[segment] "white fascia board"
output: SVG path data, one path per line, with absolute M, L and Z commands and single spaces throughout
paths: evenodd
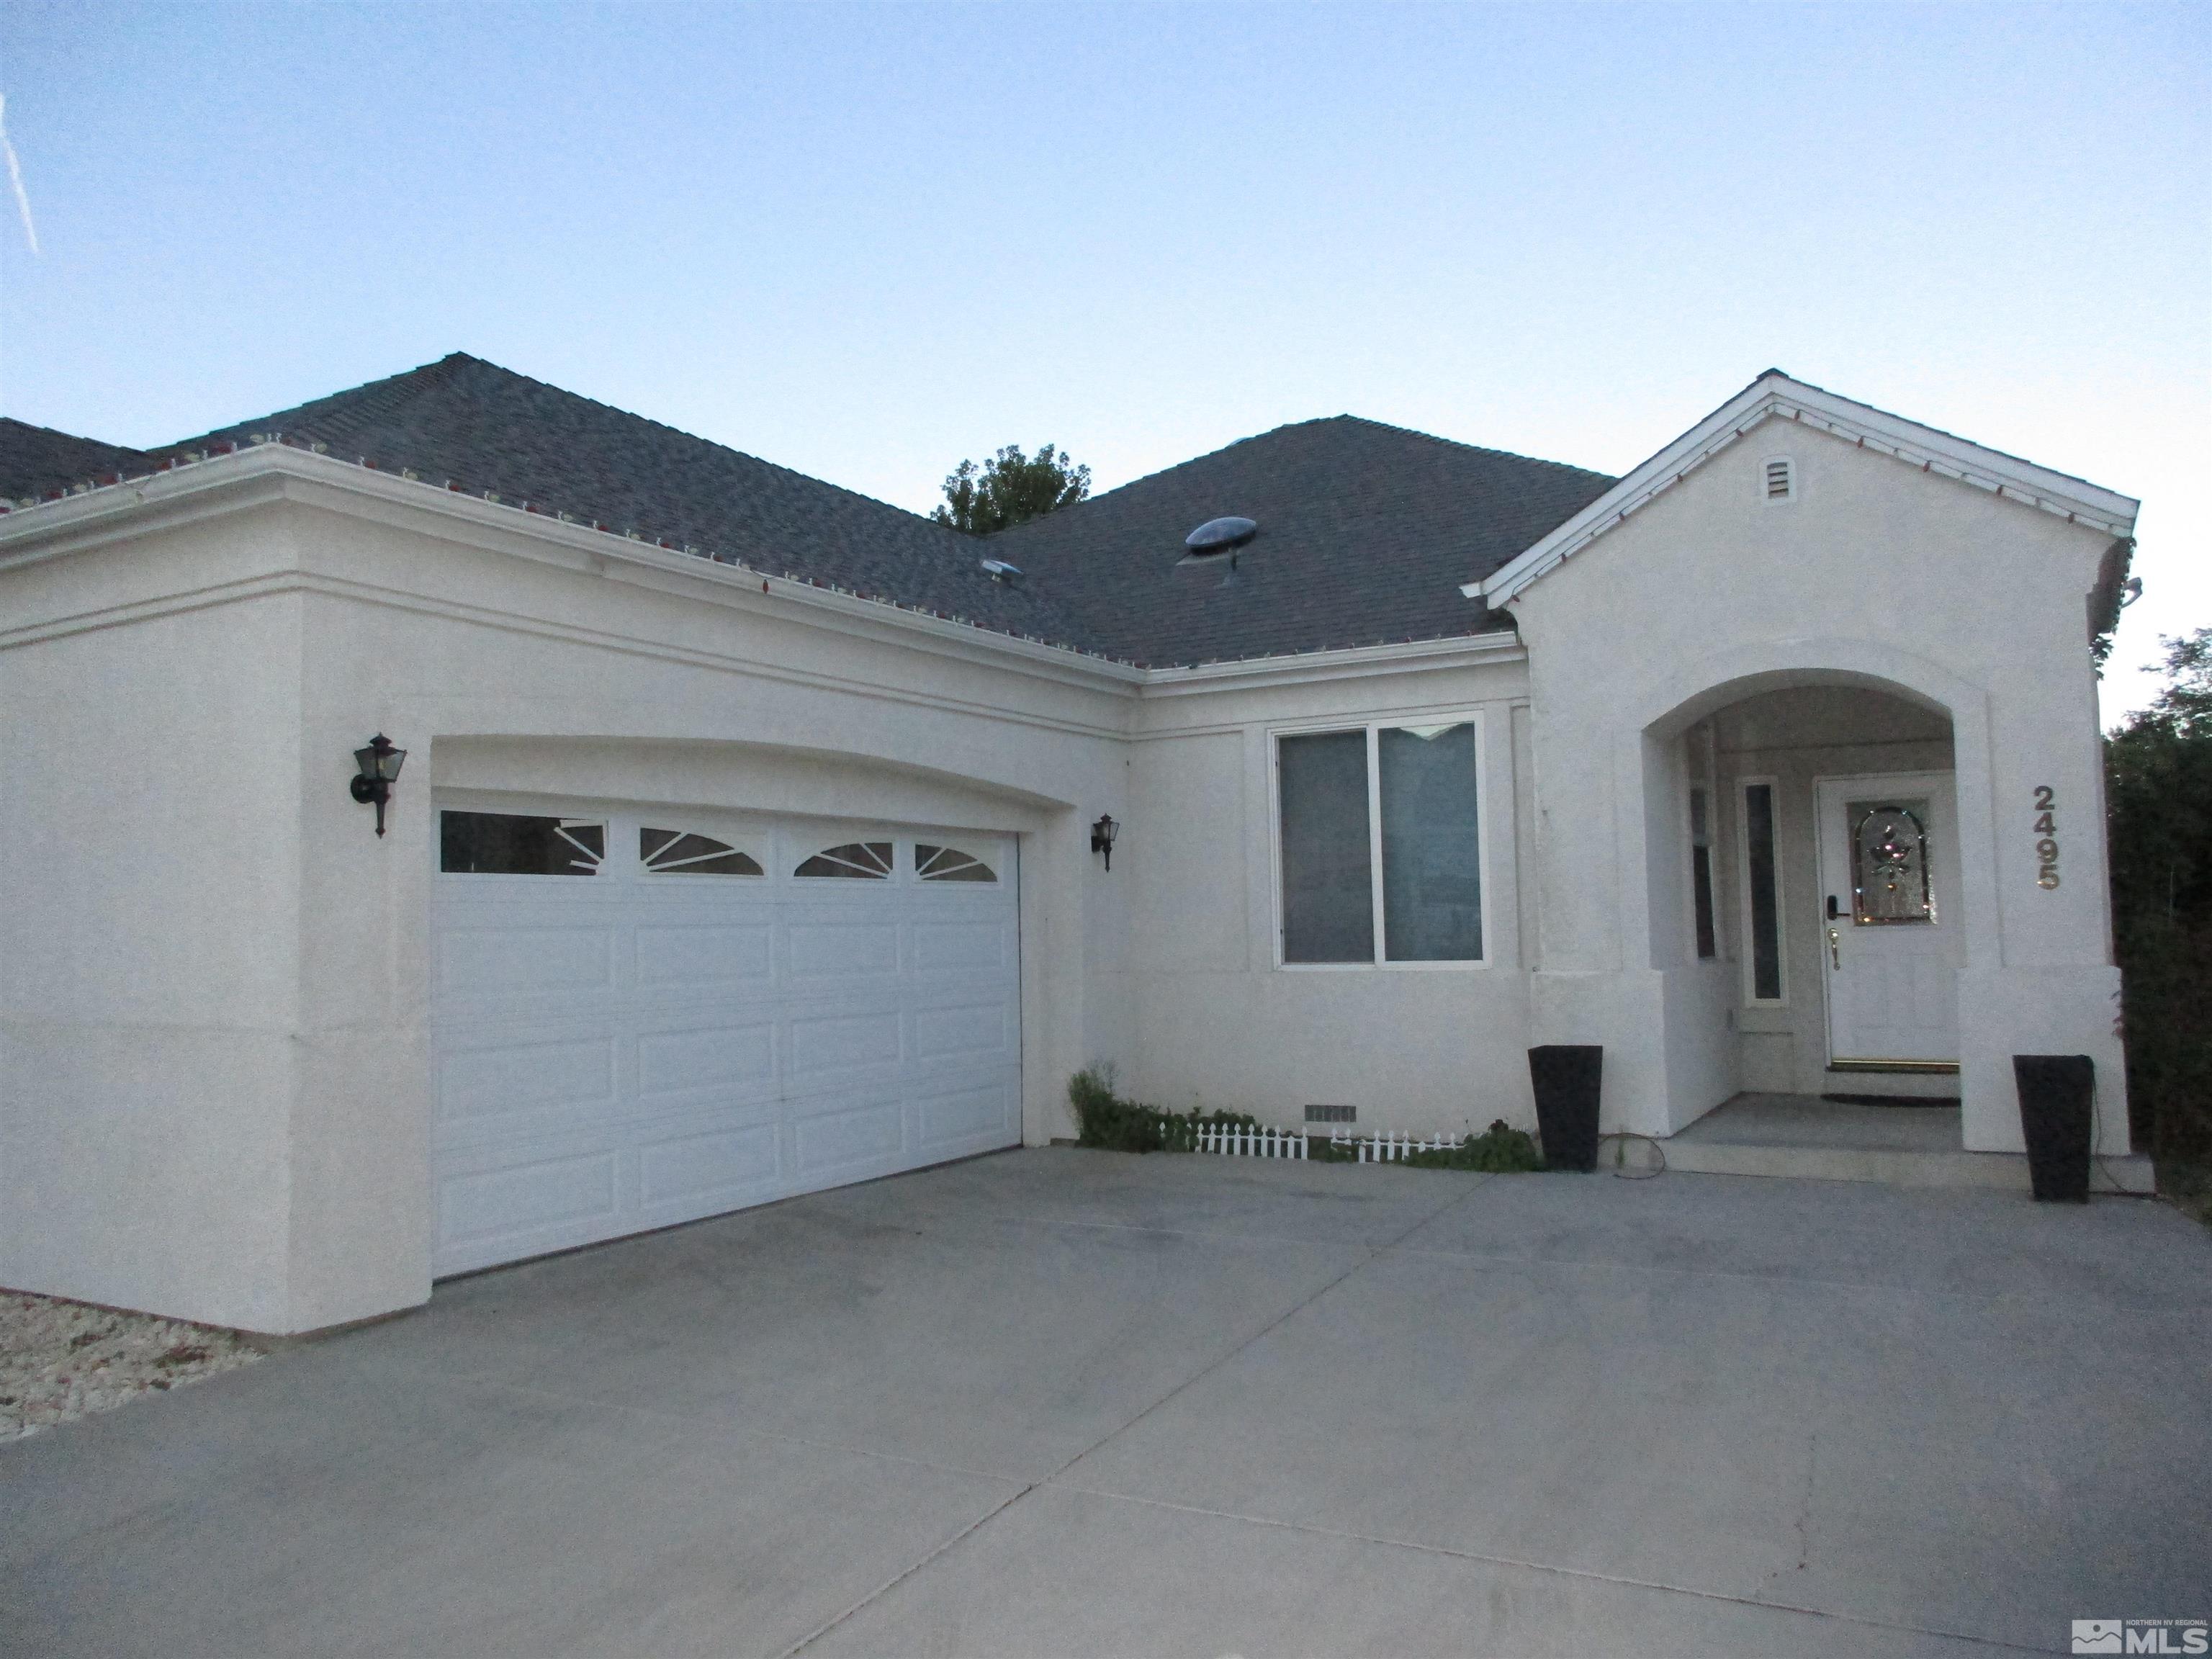
M 1462 584 L 1462 593 L 1495 606 L 1504 603 L 1736 441 L 1771 420 L 1786 418 L 1929 471 L 1955 479 L 2117 537 L 2130 537 L 2140 503 L 2132 498 L 1783 376 L 1763 377 L 1618 482 L 1612 489 L 1485 580 Z
M 1478 635 L 1148 670 L 1139 690 L 1142 697 L 1176 696 L 1493 664 L 1523 659 L 1526 652 L 1517 635 L 1505 629 Z
M 0 514 L 0 570 L 64 556 L 191 520 L 286 498 L 388 520 L 421 514 L 430 532 L 496 551 L 564 549 L 607 575 L 621 573 L 701 583 L 734 603 L 781 601 L 804 607 L 817 624 L 879 629 L 937 649 L 1079 683 L 1127 690 L 1142 683 L 1147 671 L 1064 646 L 1008 634 L 740 563 L 726 563 L 526 508 L 279 443 L 264 443 Z

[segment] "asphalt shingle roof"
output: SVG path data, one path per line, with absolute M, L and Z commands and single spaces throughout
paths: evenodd
M 28 423 L 11 417 L 0 416 L 0 494 L 14 499 L 32 499 L 96 478 L 149 470 L 152 459 L 143 452 Z
M 424 479 L 537 504 L 647 538 L 728 556 L 766 572 L 798 575 L 1057 642 L 1077 643 L 1075 626 L 1045 594 L 997 583 L 981 569 L 976 541 L 904 510 L 459 353 L 403 374 L 221 429 L 173 447 L 188 451 L 264 432 L 325 445 L 334 456 L 416 471 Z
M 0 419 L 0 495 L 30 497 L 97 475 L 147 471 L 170 456 L 267 433 L 478 494 L 489 492 L 626 532 L 974 621 L 988 627 L 1158 666 L 1490 632 L 1508 624 L 1460 595 L 1459 584 L 1490 574 L 1612 484 L 1605 475 L 1457 443 L 1347 416 L 1280 427 L 986 539 L 964 536 L 921 516 L 458 353 L 421 368 L 145 453 Z M 1236 581 L 1224 587 L 1226 560 L 1183 566 L 1182 538 L 1201 521 L 1229 514 L 1257 520 L 1260 536 L 1237 556 Z M 986 556 L 1007 560 L 1026 573 L 1019 583 L 995 583 L 980 566 Z
M 1094 649 L 1163 665 L 1462 635 L 1510 626 L 1458 592 L 1462 584 L 1489 574 L 1599 495 L 1615 481 L 1603 474 L 1466 445 L 1347 415 L 1283 426 L 989 538 L 994 554 L 1022 568 L 1030 581 L 1063 598 L 1082 619 Z M 1202 522 L 1230 514 L 1257 521 L 1258 536 L 1237 554 L 1233 581 L 1224 556 L 1186 563 L 1185 536 Z

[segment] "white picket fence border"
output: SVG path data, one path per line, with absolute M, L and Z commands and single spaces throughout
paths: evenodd
M 1308 1137 L 1303 1131 L 1201 1124 L 1191 1133 L 1193 1151 L 1219 1155 L 1304 1159 L 1308 1157 Z M 1460 1141 L 1437 1134 L 1424 1139 L 1401 1133 L 1356 1139 L 1339 1132 L 1330 1134 L 1328 1144 L 1333 1150 L 1353 1152 L 1357 1163 L 1401 1162 L 1413 1153 L 1451 1151 Z M 1168 1145 L 1170 1131 L 1164 1123 L 1160 1129 L 1161 1145 Z
M 1436 1134 L 1425 1140 L 1403 1134 L 1381 1135 L 1366 1139 L 1356 1139 L 1333 1133 L 1328 1142 L 1333 1149 L 1355 1149 L 1358 1163 L 1374 1163 L 1404 1160 L 1410 1153 L 1450 1151 L 1461 1143 Z
M 1194 1129 L 1193 1151 L 1224 1155 L 1304 1159 L 1307 1157 L 1307 1137 L 1300 1131 L 1215 1125 L 1200 1125 Z M 1165 1124 L 1161 1128 L 1162 1145 L 1167 1144 L 1169 1132 Z

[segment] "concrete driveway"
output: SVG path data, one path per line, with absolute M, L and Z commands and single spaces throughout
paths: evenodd
M 2009 1195 L 1692 1176 L 1501 1176 L 1049 1149 L 1004 1155 L 789 1203 L 443 1286 L 425 1310 L 0 1449 L 0 1650 L 11 1654 L 1012 1654 L 1905 1655 L 2066 1650 L 2074 1617 L 2212 1616 L 2212 1239 L 2166 1208 L 2136 1200 L 2043 1208 Z

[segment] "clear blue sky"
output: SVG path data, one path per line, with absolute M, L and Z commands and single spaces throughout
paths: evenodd
M 1768 366 L 2140 496 L 2145 601 L 2129 616 L 2106 709 L 2136 702 L 2156 635 L 2212 621 L 2212 6 L 748 7 L 720 5 L 47 6 L 10 0 L 0 15 L 0 83 L 42 251 L 0 198 L 0 408 L 23 419 L 137 445 L 170 440 L 400 370 L 457 349 L 919 510 L 955 461 L 1007 443 L 1060 442 L 1109 486 L 1281 422 L 1347 410 L 1472 441 L 1619 471 L 1644 457 Z

